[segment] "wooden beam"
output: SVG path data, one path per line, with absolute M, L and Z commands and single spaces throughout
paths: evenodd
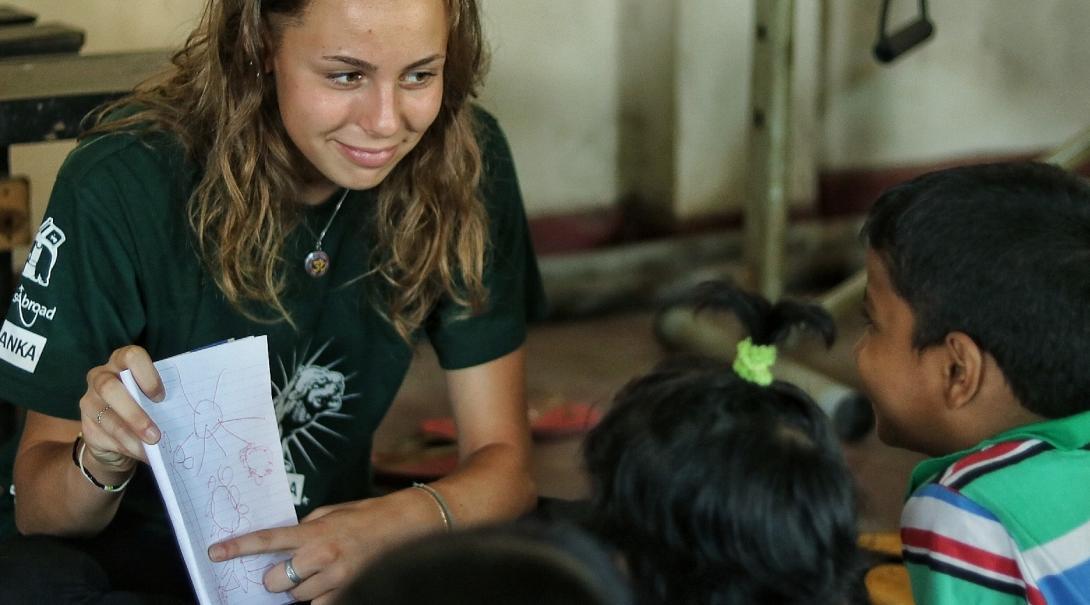
M 0 61 L 0 148 L 13 144 L 73 138 L 79 134 L 81 120 L 92 108 L 129 92 L 138 84 L 160 72 L 169 65 L 169 51 L 155 51 L 90 55 L 56 55 L 28 56 Z

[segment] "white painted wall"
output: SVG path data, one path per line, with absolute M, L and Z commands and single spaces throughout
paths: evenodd
M 480 102 L 498 116 L 509 137 L 528 206 L 533 213 L 563 212 L 612 203 L 617 198 L 618 92 L 618 15 L 620 4 L 615 0 L 483 0 L 484 23 L 492 51 L 492 65 Z
M 606 207 L 616 202 L 637 175 L 640 189 L 668 198 L 664 205 L 683 217 L 741 207 L 744 193 L 752 0 L 481 0 L 494 53 L 493 68 L 481 99 L 504 123 L 513 147 L 531 215 Z M 1090 35 L 1090 3 L 1085 0 L 931 0 L 936 38 L 888 68 L 871 59 L 879 1 L 796 0 L 796 138 L 792 198 L 810 198 L 817 169 L 857 168 L 937 161 L 966 155 L 1034 150 L 1053 145 L 1090 122 Z M 180 45 L 204 0 L 10 0 L 50 20 L 64 21 L 87 29 L 86 53 Z M 819 23 L 827 21 L 825 52 L 820 52 Z M 670 15 L 665 19 L 640 19 L 643 9 Z M 647 147 L 633 151 L 629 140 L 635 132 Z M 633 43 L 645 56 L 632 62 Z M 669 149 L 653 149 L 658 140 L 668 141 Z M 644 111 L 643 122 L 633 120 L 633 111 Z M 894 5 L 913 7 L 915 1 L 899 0 Z
M 752 38 L 755 19 L 752 0 L 686 0 L 680 3 L 680 14 L 676 41 L 678 46 L 677 127 L 678 131 L 677 154 L 678 184 L 674 209 L 682 217 L 740 207 L 744 204 L 747 175 L 749 171 L 747 153 L 750 109 Z M 816 170 L 812 159 L 818 141 L 816 107 L 818 84 L 820 2 L 805 0 L 796 2 L 793 59 L 795 65 L 792 110 L 792 153 L 796 157 L 787 194 L 797 203 L 811 201 L 816 191 Z
M 930 2 L 936 34 L 928 43 L 886 68 L 871 59 L 869 52 L 874 37 L 877 2 L 830 0 L 829 71 L 825 86 L 827 109 L 820 162 L 826 167 L 886 166 L 977 154 L 1034 151 L 1055 145 L 1090 123 L 1090 3 L 1085 0 L 939 0 Z

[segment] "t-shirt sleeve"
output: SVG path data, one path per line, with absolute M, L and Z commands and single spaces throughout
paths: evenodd
M 493 117 L 482 110 L 477 110 L 479 138 L 484 162 L 481 190 L 488 213 L 490 239 L 484 279 L 488 292 L 487 306 L 481 313 L 465 317 L 465 309 L 448 300 L 441 301 L 428 324 L 427 331 L 442 368 L 449 369 L 471 367 L 500 357 L 518 348 L 525 340 L 527 322 L 544 317 L 546 310 L 545 295 L 533 249 L 521 194 L 511 152 L 504 134 Z
M 90 172 L 74 167 L 71 155 L 56 181 L 43 222 L 37 232 L 0 332 L 0 398 L 25 408 L 64 418 L 78 418 L 78 401 L 86 389 L 86 372 L 105 362 L 115 348 L 134 342 L 145 320 L 138 289 L 129 227 L 116 199 L 117 190 L 108 171 Z
M 936 483 L 929 483 L 920 487 L 907 501 L 902 517 L 901 538 L 915 602 L 922 605 L 974 603 L 979 604 L 1025 604 L 1029 599 L 1017 558 L 1018 550 L 1012 537 L 994 514 L 958 491 Z

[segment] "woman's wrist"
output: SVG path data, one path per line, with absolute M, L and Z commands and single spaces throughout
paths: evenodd
M 424 483 L 414 482 L 411 487 L 427 495 L 437 510 L 438 516 L 442 523 L 445 531 L 452 531 L 456 528 L 456 523 L 452 512 L 444 496 L 436 489 Z
M 98 488 L 108 492 L 118 492 L 122 491 L 134 474 L 136 461 L 130 458 L 118 458 L 119 465 L 104 461 L 94 454 L 94 450 L 85 442 L 80 434 L 74 441 L 72 455 L 74 464 L 87 481 Z

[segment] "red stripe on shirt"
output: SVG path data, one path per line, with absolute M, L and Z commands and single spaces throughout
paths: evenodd
M 1046 600 L 1040 590 L 1027 584 L 1026 587 L 1026 598 L 1029 605 L 1048 605 Z
M 979 568 L 1009 577 L 1023 583 L 1023 577 L 1016 561 L 933 532 L 914 528 L 902 528 L 901 537 L 904 545 L 924 549 L 947 556 L 957 561 L 964 562 Z
M 1007 455 L 1019 447 L 1027 441 L 1025 439 L 1020 441 L 1010 441 L 997 444 L 966 456 L 949 467 L 944 476 L 950 476 L 962 470 L 967 467 L 974 465 Z

